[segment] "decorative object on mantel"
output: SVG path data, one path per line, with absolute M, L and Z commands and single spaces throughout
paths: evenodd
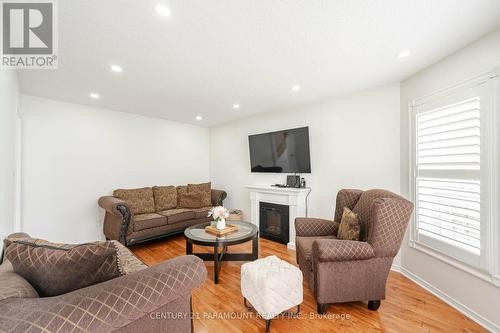
M 243 217 L 243 215 L 242 210 L 238 209 L 231 209 L 229 210 L 229 214 L 230 214 L 228 219 L 231 221 L 241 221 Z
M 224 229 L 220 230 L 215 226 L 211 225 L 205 227 L 205 231 L 219 237 L 225 236 L 234 232 L 238 231 L 238 227 L 236 225 L 230 224 L 226 224 L 226 226 Z
M 216 229 L 221 230 L 225 229 L 226 225 L 225 223 L 225 219 L 229 217 L 229 211 L 225 208 L 222 206 L 216 206 L 211 209 L 208 213 L 208 217 L 212 216 L 214 220 L 215 222 L 216 220 Z

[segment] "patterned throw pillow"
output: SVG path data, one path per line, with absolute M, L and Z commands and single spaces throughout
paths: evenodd
M 358 214 L 353 213 L 348 207 L 344 207 L 342 218 L 338 229 L 337 238 L 343 240 L 353 240 L 358 241 L 360 236 L 360 232 L 361 226 L 360 220 Z
M 136 272 L 149 267 L 137 257 L 127 248 L 122 244 L 117 241 L 113 240 L 111 241 L 117 250 L 118 260 L 118 264 L 121 275 L 124 275 Z
M 209 183 L 195 184 L 188 184 L 187 189 L 189 194 L 190 193 L 201 193 L 202 197 L 202 206 L 200 207 L 206 207 L 211 206 L 211 182 L 207 182 Z
M 181 194 L 179 198 L 179 208 L 190 208 L 190 209 L 206 207 L 206 206 L 203 201 L 203 193 L 199 192 L 195 192 L 193 193 Z
M 126 201 L 130 208 L 133 214 L 137 214 L 154 213 L 155 209 L 154 197 L 152 188 L 148 187 L 143 188 L 135 189 L 118 189 L 113 192 L 113 196 L 119 199 Z
M 170 209 L 173 209 L 177 207 L 177 190 L 175 186 L 154 186 L 153 189 L 154 198 L 155 206 L 155 211 L 157 212 Z
M 184 195 L 188 193 L 187 185 L 181 185 L 176 187 L 177 193 L 177 208 L 180 208 L 180 201 L 181 195 Z
M 99 242 L 76 245 L 50 243 L 46 241 L 30 238 L 11 241 L 6 250 L 6 257 L 12 265 L 15 272 L 28 281 L 42 297 L 55 296 L 102 282 L 120 276 L 116 246 L 111 242 Z

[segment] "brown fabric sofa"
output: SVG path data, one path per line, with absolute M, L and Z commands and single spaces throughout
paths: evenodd
M 221 206 L 227 195 L 225 191 L 211 189 L 211 206 L 196 208 L 180 208 L 177 200 L 166 196 L 162 198 L 157 194 L 162 192 L 156 189 L 169 187 L 147 187 L 142 189 L 124 190 L 114 190 L 114 196 L 103 196 L 98 201 L 99 206 L 106 210 L 103 227 L 104 234 L 107 239 L 116 240 L 127 246 L 133 244 L 182 232 L 189 226 L 212 220 L 207 215 L 212 206 Z M 168 186 L 178 193 L 186 192 L 187 186 Z M 174 204 L 167 210 L 160 200 L 174 200 Z M 116 197 L 125 191 L 129 200 L 123 200 Z
M 202 260 L 194 256 L 181 256 L 149 268 L 137 260 L 123 245 L 119 250 L 131 266 L 127 268 L 128 274 L 64 294 L 51 297 L 40 297 L 28 281 L 14 272 L 11 264 L 6 259 L 0 266 L 0 332 L 155 332 L 192 332 L 191 299 L 192 290 L 200 286 L 206 278 L 206 269 Z
M 366 191 L 345 189 L 340 191 L 337 196 L 334 220 L 330 220 L 310 218 L 297 218 L 295 222 L 296 234 L 296 252 L 298 264 L 314 294 L 318 307 L 318 313 L 324 313 L 328 304 L 335 303 L 358 301 L 368 301 L 368 307 L 372 310 L 377 310 L 380 305 L 380 300 L 385 299 L 385 285 L 393 260 L 399 249 L 413 209 L 413 204 L 407 200 L 391 192 L 383 190 L 372 190 Z M 336 236 L 344 207 L 351 209 L 354 213 L 359 214 L 361 222 L 361 232 L 360 241 L 337 240 Z

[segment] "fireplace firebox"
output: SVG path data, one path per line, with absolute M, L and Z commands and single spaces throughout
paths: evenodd
M 259 231 L 261 237 L 285 244 L 289 243 L 289 207 L 290 206 L 264 202 L 260 202 L 260 208 Z

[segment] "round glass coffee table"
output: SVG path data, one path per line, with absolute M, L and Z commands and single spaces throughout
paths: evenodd
M 220 237 L 205 231 L 205 227 L 216 222 L 207 222 L 194 225 L 185 229 L 184 234 L 186 241 L 186 254 L 193 254 L 206 261 L 214 261 L 214 282 L 217 284 L 222 261 L 252 261 L 258 259 L 258 228 L 254 225 L 250 223 L 241 221 L 226 221 L 226 224 L 236 225 L 238 230 L 230 234 Z M 243 243 L 252 240 L 252 253 L 227 253 L 227 246 L 234 245 Z M 213 253 L 193 253 L 193 244 L 213 247 Z

